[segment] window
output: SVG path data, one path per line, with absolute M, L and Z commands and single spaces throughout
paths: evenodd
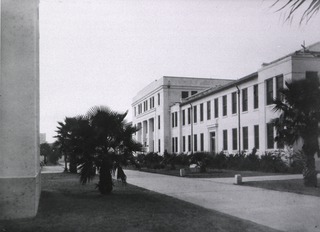
M 197 123 L 197 106 L 194 106 L 193 109 L 194 123 Z
M 214 111 L 215 118 L 218 118 L 219 113 L 218 98 L 217 98 L 215 99 L 214 100 L 214 110 L 215 112 Z
M 267 105 L 273 104 L 273 79 L 270 79 L 266 80 L 266 95 Z
M 200 106 L 200 121 L 203 121 L 203 116 L 204 118 L 203 113 L 203 103 L 201 103 Z
M 162 140 L 158 139 L 158 151 L 160 154 L 161 150 L 161 141 Z
M 181 94 L 181 98 L 183 99 L 187 98 L 189 94 L 188 91 L 182 91 Z
M 232 114 L 236 114 L 237 112 L 237 92 L 233 92 L 232 95 Z
M 174 113 L 175 117 L 175 127 L 179 126 L 178 125 L 178 119 L 177 112 Z
M 172 153 L 176 152 L 175 151 L 175 139 L 176 138 L 172 137 Z
M 151 97 L 150 100 L 150 109 L 153 109 L 154 107 L 154 97 Z
M 283 89 L 284 85 L 284 79 L 283 75 L 280 75 L 276 77 L 276 98 L 278 98 L 282 99 L 280 95 L 280 90 Z
M 258 85 L 254 85 L 253 88 L 254 102 L 254 109 L 257 109 L 259 106 L 259 96 L 258 89 Z
M 184 127 L 185 124 L 185 110 L 182 110 L 182 123 Z
M 191 149 L 191 135 L 188 135 L 188 150 L 190 153 Z
M 175 124 L 173 123 L 175 123 L 174 119 L 175 121 L 174 113 L 172 113 L 172 128 L 176 127 L 175 126 Z
M 318 73 L 319 72 L 311 71 L 307 71 L 306 74 L 306 79 L 310 79 L 313 80 L 311 79 L 318 80 L 319 80 Z
M 222 101 L 223 103 L 222 102 L 223 106 L 223 116 L 226 116 L 227 114 L 227 95 L 226 95 L 224 96 L 223 96 Z
M 255 125 L 254 128 L 254 145 L 256 149 L 259 149 L 259 125 Z
M 273 149 L 274 147 L 274 129 L 273 124 L 269 123 L 267 125 L 267 148 L 269 149 Z
M 197 94 L 197 91 L 191 91 L 191 95 L 193 95 Z
M 248 127 L 243 127 L 243 148 L 244 150 L 248 150 Z
M 197 152 L 197 136 L 195 133 L 194 138 L 194 151 Z
M 160 105 L 160 93 L 158 93 L 158 105 Z
M 158 115 L 158 129 L 160 129 L 160 115 Z
M 192 107 L 188 108 L 188 124 L 192 123 L 191 122 L 191 108 Z
M 237 150 L 238 149 L 237 146 L 237 129 L 235 128 L 233 129 L 232 130 L 232 140 L 233 150 Z
M 247 88 L 246 88 L 242 90 L 242 111 L 245 112 L 243 111 L 248 111 L 248 93 Z
M 182 137 L 183 141 L 183 152 L 185 152 L 186 145 L 185 141 L 186 143 L 185 138 L 185 136 Z
M 204 151 L 204 135 L 202 132 L 200 135 L 200 151 Z
M 227 130 L 223 130 L 223 150 L 228 150 L 228 139 Z
M 207 120 L 210 120 L 211 118 L 211 103 L 209 100 L 207 103 Z
M 175 151 L 177 154 L 178 150 L 178 137 L 175 137 Z

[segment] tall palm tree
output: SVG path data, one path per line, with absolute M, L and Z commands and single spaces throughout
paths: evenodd
M 286 83 L 286 87 L 279 92 L 281 92 L 280 97 L 274 100 L 275 105 L 274 110 L 280 112 L 280 117 L 271 121 L 273 122 L 277 132 L 276 141 L 283 142 L 288 145 L 292 145 L 300 140 L 303 144 L 302 147 L 302 151 L 306 159 L 305 168 L 303 172 L 305 186 L 317 186 L 317 173 L 315 169 L 315 154 L 320 154 L 318 140 L 320 133 L 319 129 L 320 117 L 320 85 L 318 79 L 302 79 L 304 80 L 295 81 L 291 83 Z

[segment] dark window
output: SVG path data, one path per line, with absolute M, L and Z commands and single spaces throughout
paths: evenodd
M 214 110 L 215 112 L 214 111 L 215 118 L 218 118 L 219 113 L 218 98 L 217 98 L 215 99 L 214 100 Z
M 306 74 L 306 79 L 315 80 L 319 80 L 318 73 L 319 72 L 311 71 L 307 71 Z
M 175 151 L 177 154 L 178 150 L 178 137 L 175 137 Z
M 172 153 L 176 152 L 175 151 L 175 139 L 176 138 L 172 137 Z
M 254 109 L 257 109 L 259 106 L 259 96 L 258 89 L 258 85 L 254 85 L 253 88 L 254 102 Z
M 197 106 L 194 106 L 193 109 L 194 123 L 197 123 Z
M 193 95 L 197 94 L 197 91 L 191 91 L 191 95 Z
M 160 114 L 158 117 L 158 129 L 160 129 Z
M 162 140 L 158 139 L 158 148 L 159 154 L 161 151 L 161 141 Z
M 187 98 L 189 94 L 188 91 L 182 91 L 181 93 L 181 97 L 182 99 Z
M 203 121 L 203 103 L 201 103 L 200 106 L 200 121 Z
M 266 82 L 266 93 L 267 105 L 273 104 L 273 79 L 268 79 Z
M 182 110 L 182 124 L 185 125 L 185 110 Z
M 197 152 L 197 136 L 195 133 L 194 138 L 194 151 Z
M 223 102 L 223 116 L 226 116 L 227 114 L 227 96 L 225 96 L 227 95 L 223 96 L 222 100 Z
M 175 126 L 174 121 L 175 120 L 174 113 L 172 113 L 172 128 Z
M 232 114 L 236 114 L 237 112 L 237 92 L 233 92 L 232 95 Z
M 173 113 L 175 114 L 175 127 L 179 126 L 178 125 L 178 117 L 177 112 Z
M 276 77 L 276 98 L 280 98 L 281 100 L 280 92 L 281 88 L 282 90 L 284 86 L 284 79 L 283 75 L 280 75 Z
M 191 122 L 191 108 L 192 107 L 188 108 L 188 124 L 192 123 Z
M 200 135 L 200 151 L 204 151 L 204 135 L 202 132 Z
M 256 145 L 254 145 L 256 149 L 259 149 L 259 125 L 255 125 L 254 128 L 254 144 Z
M 207 120 L 210 120 L 211 118 L 211 103 L 209 100 L 207 103 Z
M 160 105 L 160 93 L 158 93 L 158 105 Z
M 267 125 L 267 148 L 269 149 L 273 149 L 274 147 L 274 128 L 273 124 L 269 123 Z
M 185 136 L 183 136 L 182 140 L 183 138 L 183 152 L 185 152 L 186 144 L 185 145 L 186 140 L 185 142 Z
M 233 150 L 237 150 L 238 149 L 237 146 L 237 129 L 235 128 L 233 129 L 232 130 L 232 138 L 233 144 L 232 142 L 233 146 Z
M 223 150 L 228 150 L 228 139 L 227 130 L 223 130 Z
M 243 148 L 244 150 L 248 150 L 248 127 L 243 127 Z
M 248 92 L 247 88 L 246 88 L 242 90 L 242 111 L 248 111 Z
M 188 150 L 190 153 L 191 149 L 191 135 L 188 135 Z

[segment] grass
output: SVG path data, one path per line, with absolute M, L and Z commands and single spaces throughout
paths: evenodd
M 123 186 L 121 183 L 115 183 L 115 187 L 112 195 L 102 196 L 94 188 L 94 182 L 84 186 L 79 184 L 78 176 L 73 174 L 62 174 L 42 174 L 42 190 L 38 213 L 36 217 L 31 219 L 21 219 L 0 221 L 0 231 L 15 232 L 21 231 L 28 232 L 60 232 L 75 231 L 79 232 L 84 231 L 89 232 L 110 231 L 114 232 L 121 231 L 135 231 L 139 232 L 152 231 L 160 232 L 171 231 L 177 232 L 182 231 L 218 231 L 257 231 L 268 232 L 275 231 L 273 229 L 217 212 L 205 209 L 198 206 L 163 195 L 130 185 Z
M 270 173 L 254 171 L 238 171 L 234 170 L 218 169 L 208 169 L 206 173 L 194 172 L 188 172 L 186 173 L 186 177 L 193 178 L 216 178 L 233 177 L 237 174 L 241 174 L 242 177 L 259 176 L 261 176 L 282 175 L 284 173 Z M 180 170 L 178 169 L 173 170 L 163 169 L 153 169 L 141 168 L 140 171 L 155 173 L 160 174 L 176 176 L 180 176 Z
M 290 180 L 283 180 L 263 181 L 258 181 L 244 182 L 244 186 L 249 186 L 263 188 L 271 190 L 281 191 L 284 192 L 288 192 L 307 195 L 315 196 L 320 197 L 320 188 L 318 187 L 305 187 L 303 183 L 303 179 L 294 179 Z M 318 183 L 320 184 L 319 177 L 318 179 Z

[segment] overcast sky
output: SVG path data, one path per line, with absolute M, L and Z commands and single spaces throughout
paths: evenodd
M 320 41 L 320 14 L 316 15 L 308 24 L 299 25 L 299 13 L 291 24 L 284 22 L 285 12 L 275 13 L 276 8 L 270 8 L 273 0 L 136 0 L 40 0 L 40 131 L 47 134 L 47 141 L 52 142 L 58 121 L 63 121 L 66 116 L 70 117 L 85 113 L 94 105 L 105 105 L 114 110 L 123 112 L 129 110 L 128 122 L 131 120 L 131 107 L 132 99 L 138 91 L 151 82 L 164 76 L 181 76 L 237 79 L 256 71 L 260 68 L 262 63 L 271 61 L 301 48 L 303 41 L 308 45 Z

